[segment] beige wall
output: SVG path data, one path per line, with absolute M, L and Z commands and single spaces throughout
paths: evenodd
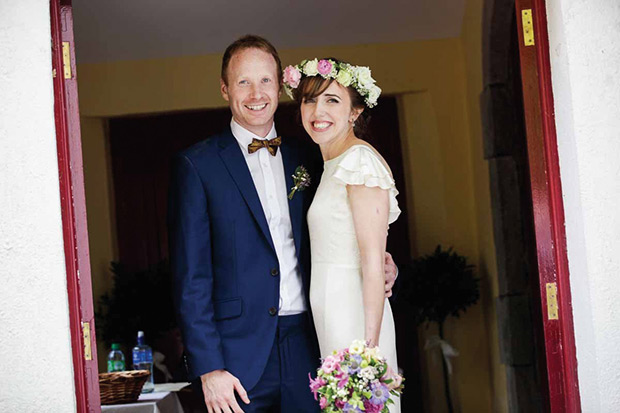
M 497 334 L 493 303 L 495 275 L 487 165 L 482 159 L 477 95 L 481 84 L 481 64 L 474 49 L 480 47 L 475 28 L 477 8 L 470 8 L 462 38 L 389 44 L 283 50 L 281 56 L 284 64 L 292 64 L 310 56 L 332 56 L 370 66 L 384 93 L 398 95 L 407 182 L 399 184 L 407 186 L 413 239 L 417 254 L 429 253 L 438 243 L 453 247 L 481 269 L 483 298 L 480 304 L 470 309 L 461 319 L 447 322 L 446 337 L 462 353 L 454 362 L 453 386 L 456 405 L 464 412 L 504 411 L 500 407 L 505 401 L 503 371 L 497 361 Z M 219 94 L 218 78 L 220 55 L 202 56 L 79 66 L 80 107 L 83 118 L 83 136 L 85 155 L 88 212 L 92 247 L 93 272 L 105 270 L 103 264 L 115 257 L 113 216 L 109 176 L 106 162 L 105 137 L 102 119 L 110 116 L 220 107 L 225 105 Z M 428 411 L 445 412 L 439 358 L 426 353 L 423 363 Z M 93 275 L 96 294 L 107 289 L 109 277 Z M 420 329 L 422 343 L 434 330 Z M 97 189 L 88 190 L 91 182 Z

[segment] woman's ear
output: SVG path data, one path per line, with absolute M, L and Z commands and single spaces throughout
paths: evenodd
M 363 111 L 365 109 L 361 108 L 353 108 L 351 111 L 351 122 L 355 122 L 360 115 Z

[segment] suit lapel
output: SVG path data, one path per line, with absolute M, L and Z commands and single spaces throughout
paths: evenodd
M 219 143 L 220 151 L 220 156 L 242 195 L 252 214 L 272 249 L 275 251 L 273 242 L 260 200 L 245 159 L 236 140 L 230 131 L 224 134 L 224 139 Z
M 292 227 L 298 261 L 300 252 L 302 235 L 303 213 L 303 191 L 297 191 L 291 200 L 289 200 L 289 211 Z M 299 163 L 299 157 L 297 152 L 287 138 L 283 138 L 281 147 L 285 176 L 285 180 L 288 194 L 294 185 L 294 182 L 292 177 Z

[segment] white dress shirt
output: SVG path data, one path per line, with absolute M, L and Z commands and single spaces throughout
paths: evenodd
M 259 197 L 275 248 L 280 267 L 280 292 L 279 315 L 293 315 L 308 310 L 303 293 L 303 285 L 297 259 L 289 210 L 288 197 L 281 148 L 278 148 L 276 156 L 272 156 L 266 148 L 261 148 L 252 154 L 248 154 L 248 146 L 254 138 L 262 140 L 276 138 L 275 124 L 266 137 L 259 137 L 241 126 L 233 119 L 231 123 L 231 130 L 240 147 L 246 162 Z

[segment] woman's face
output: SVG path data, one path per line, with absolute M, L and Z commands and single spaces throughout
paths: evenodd
M 362 111 L 358 109 L 352 109 L 350 95 L 346 88 L 342 86 L 334 80 L 327 89 L 320 95 L 314 98 L 305 99 L 301 105 L 301 114 L 303 126 L 314 142 L 321 145 L 334 142 L 345 138 L 351 131 L 352 125 L 352 121 L 356 119 Z

